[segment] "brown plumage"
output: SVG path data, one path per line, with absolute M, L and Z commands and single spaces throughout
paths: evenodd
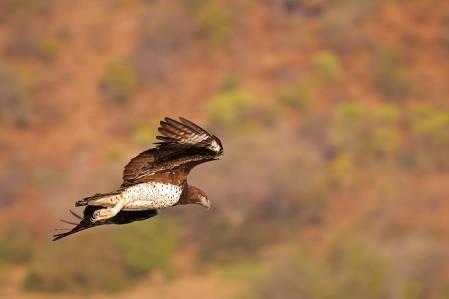
M 202 163 L 220 159 L 223 154 L 223 148 L 219 139 L 197 125 L 183 118 L 178 121 L 166 117 L 160 124 L 158 131 L 161 135 L 156 137 L 159 141 L 155 143 L 157 147 L 146 150 L 130 160 L 123 170 L 123 182 L 118 190 L 111 192 L 93 195 L 76 202 L 75 206 L 86 206 L 82 217 L 71 213 L 81 220 L 74 228 L 67 232 L 54 235 L 54 241 L 85 229 L 104 224 L 123 224 L 146 219 L 157 215 L 157 209 L 184 204 L 199 204 L 210 208 L 210 203 L 203 191 L 198 188 L 191 186 L 187 183 L 187 177 L 192 168 Z

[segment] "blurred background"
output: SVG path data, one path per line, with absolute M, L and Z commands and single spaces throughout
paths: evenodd
M 114 0 L 108 1 L 0 0 L 0 298 L 218 298 L 245 299 L 448 299 L 449 293 L 449 2 L 422 0 L 228 0 Z M 200 124 L 222 139 L 226 151 L 223 160 L 201 166 L 193 170 L 189 182 L 205 190 L 212 202 L 212 210 L 186 206 L 162 211 L 160 216 L 142 223 L 95 228 L 52 243 L 53 228 L 70 227 L 57 219 L 73 219 L 68 212 L 76 200 L 98 192 L 112 191 L 120 185 L 122 168 L 137 153 L 151 147 L 160 118 L 183 116 Z

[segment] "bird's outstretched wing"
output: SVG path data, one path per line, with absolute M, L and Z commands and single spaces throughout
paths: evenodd
M 165 120 L 160 122 L 160 126 L 158 130 L 162 135 L 156 136 L 156 138 L 161 141 L 156 143 L 158 149 L 178 147 L 179 148 L 187 148 L 191 147 L 199 149 L 206 149 L 218 155 L 223 149 L 220 140 L 216 137 L 208 133 L 207 131 L 190 121 L 181 117 L 180 122 L 166 117 Z
M 125 167 L 123 174 L 123 182 L 122 187 L 130 186 L 138 183 L 147 181 L 165 179 L 168 172 L 177 170 L 181 177 L 186 176 L 192 167 L 205 162 L 220 159 L 223 153 L 223 148 L 221 142 L 216 136 L 212 135 L 202 128 L 187 119 L 181 118 L 177 121 L 166 117 L 160 124 L 159 131 L 160 135 L 156 136 L 159 141 L 155 143 L 156 147 L 143 152 L 132 159 Z
M 131 211 L 121 211 L 113 217 L 105 220 L 93 222 L 90 220 L 94 212 L 99 209 L 104 208 L 100 206 L 87 206 L 83 213 L 83 217 L 77 214 L 70 210 L 70 213 L 75 217 L 81 221 L 78 224 L 64 220 L 61 220 L 61 222 L 69 224 L 75 225 L 73 228 L 65 232 L 53 235 L 53 241 L 55 241 L 86 229 L 97 226 L 101 225 L 110 224 L 125 224 L 137 221 L 145 220 L 152 217 L 156 216 L 158 214 L 157 210 Z

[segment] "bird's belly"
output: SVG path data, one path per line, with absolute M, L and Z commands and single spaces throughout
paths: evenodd
M 169 184 L 152 182 L 150 183 L 144 183 L 135 185 L 128 188 L 124 191 L 122 195 L 125 201 L 123 210 L 139 210 L 158 209 L 172 206 L 176 204 L 181 196 L 182 190 L 180 186 Z

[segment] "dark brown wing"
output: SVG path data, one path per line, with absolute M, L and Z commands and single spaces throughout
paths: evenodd
M 156 143 L 158 148 L 171 148 L 176 147 L 181 148 L 192 147 L 204 149 L 207 149 L 216 154 L 222 153 L 223 149 L 220 140 L 216 137 L 210 134 L 202 128 L 186 119 L 182 118 L 178 121 L 166 117 L 165 120 L 160 122 L 159 132 L 163 135 L 155 137 L 161 141 Z
M 141 153 L 137 156 L 131 159 L 125 167 L 123 173 L 123 184 L 126 182 L 131 182 L 134 180 L 149 167 L 153 166 L 155 162 L 157 152 L 153 149 L 148 150 Z
M 219 139 L 197 125 L 183 118 L 178 121 L 169 118 L 165 118 L 160 124 L 159 131 L 161 135 L 155 137 L 160 141 L 155 143 L 156 147 L 143 152 L 132 159 L 125 167 L 123 175 L 123 182 L 122 187 L 130 186 L 134 184 L 153 180 L 164 181 L 179 180 L 172 183 L 180 183 L 194 166 L 208 161 L 220 159 L 223 153 L 223 148 Z M 175 177 L 169 175 L 168 172 L 177 172 Z
M 87 206 L 83 213 L 83 217 L 80 216 L 71 211 L 69 212 L 74 216 L 81 221 L 78 224 L 63 220 L 61 220 L 62 222 L 76 225 L 72 229 L 66 232 L 53 235 L 53 241 L 55 241 L 86 229 L 101 225 L 110 224 L 125 224 L 137 221 L 145 220 L 152 217 L 156 216 L 158 214 L 157 210 L 131 211 L 121 211 L 113 217 L 105 220 L 92 223 L 90 220 L 94 212 L 99 209 L 101 209 L 104 207 L 96 206 Z

